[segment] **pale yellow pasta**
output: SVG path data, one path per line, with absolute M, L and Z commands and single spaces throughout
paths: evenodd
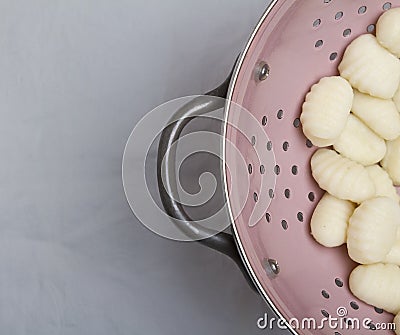
M 337 76 L 323 78 L 316 84 L 312 86 L 311 90 L 307 95 L 302 108 L 302 113 L 300 118 L 305 136 L 311 140 L 314 145 L 322 147 L 332 145 L 337 137 L 339 136 L 344 127 L 352 105 L 353 97 L 353 92 L 349 83 L 344 79 Z
M 394 185 L 399 186 L 400 184 L 400 137 L 395 140 L 386 142 L 387 150 L 386 154 L 381 163 L 382 166 L 387 172 L 393 181 Z
M 376 192 L 375 195 L 378 196 L 383 196 L 391 198 L 396 201 L 399 202 L 400 199 L 394 186 L 392 181 L 386 171 L 378 165 L 373 165 L 366 168 L 371 178 L 375 185 Z
M 342 77 L 348 80 L 352 86 L 361 92 L 385 99 L 391 99 L 394 95 L 400 84 L 400 61 L 397 57 L 393 55 L 378 43 L 377 39 L 372 34 L 364 34 L 354 40 L 347 48 L 344 54 L 342 61 L 339 66 L 339 71 Z
M 354 202 L 359 203 L 370 198 L 374 197 L 376 192 L 374 184 L 364 166 L 340 155 L 334 151 L 329 149 L 320 149 L 316 151 L 311 160 L 311 168 L 313 177 L 321 188 L 337 198 Z
M 398 313 L 395 317 L 393 323 L 394 321 L 395 327 L 395 331 L 396 335 L 400 335 L 400 313 Z
M 324 194 L 313 213 L 311 220 L 311 233 L 317 242 L 327 247 L 336 247 L 345 243 L 347 239 L 347 231 L 349 219 L 353 213 L 356 205 L 349 201 L 339 199 L 327 193 Z
M 400 266 L 400 235 L 399 237 L 398 235 L 397 240 L 386 257 L 384 261 L 384 263 L 395 264 L 399 266 Z
M 377 134 L 385 140 L 392 140 L 400 136 L 400 115 L 394 102 L 390 99 L 385 100 L 368 95 L 355 90 L 354 91 L 354 97 L 352 109 L 352 112 Z
M 386 197 L 377 197 L 363 202 L 354 212 L 349 221 L 349 225 L 347 233 L 347 243 L 348 253 L 351 259 L 360 264 L 371 264 L 384 261 L 396 241 L 398 228 L 399 228 L 400 208 L 398 202 Z
M 400 112 L 400 86 L 399 88 L 396 92 L 393 98 L 393 100 L 397 108 L 398 112 Z
M 400 8 L 393 8 L 384 13 L 379 19 L 376 26 L 376 37 L 380 44 L 386 48 L 392 53 L 398 57 L 400 57 Z
M 368 304 L 381 308 L 390 313 L 397 314 L 400 310 L 400 269 L 397 265 L 376 263 L 372 265 L 361 265 L 355 268 L 350 275 L 349 284 L 351 292 L 358 298 Z
M 350 114 L 345 127 L 339 137 L 334 144 L 334 149 L 342 155 L 350 159 L 366 166 L 377 163 L 382 160 L 386 152 L 386 145 L 384 140 L 377 135 L 360 120 L 352 114 Z

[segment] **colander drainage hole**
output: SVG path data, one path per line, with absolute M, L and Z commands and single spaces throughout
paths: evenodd
M 299 128 L 301 123 L 301 122 L 299 118 L 296 118 L 293 123 L 293 125 L 295 128 Z
M 353 300 L 350 304 L 351 308 L 355 309 L 353 310 L 358 310 L 359 309 L 359 305 L 355 302 Z
M 337 332 L 335 332 L 334 335 L 343 335 L 341 333 Z
M 297 214 L 297 218 L 299 222 L 303 222 L 304 220 L 304 214 L 302 212 L 298 212 Z
M 374 24 L 370 24 L 369 26 L 368 24 L 367 31 L 367 32 L 371 33 L 375 31 L 375 25 Z
M 325 290 L 324 289 L 321 293 L 322 295 L 325 299 L 329 299 L 330 297 L 329 293 Z
M 374 308 L 376 313 L 381 314 L 384 312 L 383 309 L 381 309 L 376 307 Z
M 267 150 L 270 151 L 272 150 L 272 143 L 273 142 L 269 141 L 267 143 Z
M 266 166 L 262 165 L 260 167 L 260 172 L 261 174 L 265 174 L 265 167 Z
M 315 48 L 321 48 L 322 47 L 324 43 L 323 40 L 318 40 L 315 44 Z
M 268 121 L 267 116 L 263 116 L 262 121 L 262 125 L 265 126 L 266 126 Z
M 255 202 L 258 202 L 258 194 L 255 192 L 254 191 L 253 198 Z
M 288 228 L 288 224 L 286 220 L 282 220 L 281 223 L 282 226 L 284 230 L 287 230 Z
M 384 11 L 391 9 L 392 5 L 392 3 L 388 2 L 386 2 L 383 6 L 383 10 L 386 10 Z
M 269 193 L 268 191 L 270 199 L 273 199 L 274 197 L 274 190 L 273 189 L 269 189 Z
M 339 20 L 343 17 L 344 13 L 342 11 L 338 11 L 340 12 L 337 12 L 335 16 L 335 20 Z
M 308 148 L 312 148 L 313 147 L 313 143 L 308 139 L 306 141 L 306 145 Z
M 256 137 L 254 136 L 252 136 L 251 141 L 252 146 L 255 146 L 256 142 Z
M 349 37 L 350 36 L 352 31 L 351 30 L 350 28 L 346 29 L 345 29 L 343 33 L 343 37 Z
M 374 323 L 370 322 L 370 323 L 366 325 L 370 328 L 369 329 L 374 331 L 377 330 L 376 325 L 375 327 Z
M 362 15 L 362 14 L 366 13 L 367 9 L 367 7 L 365 6 L 361 6 L 358 10 L 358 14 Z
M 321 313 L 324 317 L 329 318 L 330 314 L 325 310 L 321 310 Z
M 313 27 L 315 28 L 319 27 L 321 23 L 321 19 L 316 19 L 313 23 Z
M 351 327 L 353 324 L 352 320 L 347 318 L 344 318 L 344 322 L 345 321 L 347 325 Z
M 279 120 L 283 119 L 283 115 L 284 113 L 282 109 L 280 109 L 277 113 L 277 117 Z
M 342 288 L 343 286 L 344 285 L 342 280 L 338 278 L 335 279 L 335 283 L 338 287 Z
M 308 199 L 312 202 L 316 201 L 315 200 L 315 196 L 314 192 L 310 192 L 308 195 Z
M 271 221 L 271 214 L 270 213 L 266 213 L 266 219 L 269 224 Z
M 284 194 L 287 199 L 289 199 L 291 194 L 291 193 L 290 189 L 285 189 Z
M 338 56 L 337 52 L 332 52 L 334 53 L 331 53 L 329 59 L 331 60 L 329 61 L 334 61 L 337 57 Z
M 279 165 L 277 165 L 274 167 L 274 171 L 276 175 L 279 175 L 281 171 L 281 169 Z
M 283 149 L 286 153 L 288 151 L 289 147 L 289 142 L 285 141 L 282 146 Z
M 248 170 L 249 174 L 252 174 L 253 170 L 252 164 L 249 164 L 248 166 Z
M 298 173 L 298 166 L 294 165 L 292 166 L 292 170 L 291 170 L 293 175 L 297 175 Z

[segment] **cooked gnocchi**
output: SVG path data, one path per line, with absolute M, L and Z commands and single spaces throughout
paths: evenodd
M 345 127 L 339 137 L 334 144 L 334 149 L 342 155 L 354 161 L 367 166 L 377 163 L 382 160 L 386 152 L 386 145 L 384 140 L 377 135 L 360 120 L 354 115 L 350 114 Z
M 386 154 L 381 163 L 382 167 L 386 170 L 396 186 L 400 185 L 400 137 L 395 140 L 386 142 L 387 150 Z
M 400 112 L 400 86 L 399 88 L 396 92 L 393 98 L 393 100 L 396 106 L 398 111 Z
M 319 149 L 313 156 L 311 160 L 311 168 L 313 177 L 321 188 L 336 197 L 344 200 L 348 200 L 356 203 L 360 203 L 375 196 L 375 187 L 373 182 L 364 166 L 338 154 L 334 150 L 326 149 Z
M 346 49 L 342 61 L 339 66 L 339 71 L 342 77 L 348 80 L 353 87 L 364 93 L 384 99 L 391 99 L 394 95 L 400 84 L 400 61 L 397 57 L 393 55 L 378 43 L 376 37 L 370 34 L 364 34 L 355 39 Z
M 400 335 L 400 314 L 399 312 L 395 318 L 394 317 L 395 331 L 396 335 Z
M 312 86 L 311 90 L 307 95 L 302 108 L 301 121 L 304 134 L 311 140 L 314 145 L 322 147 L 332 145 L 342 131 L 346 123 L 352 105 L 353 97 L 353 92 L 349 83 L 344 79 L 337 76 L 327 77 L 320 80 L 320 82 Z
M 400 8 L 394 8 L 384 13 L 379 19 L 376 26 L 376 36 L 380 44 L 386 48 L 397 57 L 400 57 Z
M 354 39 L 347 47 L 338 68 L 341 77 L 325 77 L 312 87 L 305 100 L 300 118 L 305 136 L 317 147 L 331 147 L 317 150 L 311 158 L 311 172 L 319 187 L 326 191 L 315 209 L 310 222 L 311 234 L 317 242 L 326 247 L 337 247 L 346 243 L 349 257 L 360 265 L 353 270 L 349 280 L 350 288 L 354 295 L 365 302 L 397 315 L 394 319 L 397 327 L 396 334 L 400 335 L 400 197 L 395 186 L 400 186 L 400 7 L 386 11 L 380 18 L 376 27 L 376 37 L 371 34 L 364 34 Z
M 394 245 L 386 257 L 384 261 L 384 263 L 395 264 L 400 266 L 400 229 L 398 230 L 397 239 Z
M 373 165 L 366 167 L 368 173 L 370 177 L 374 183 L 376 191 L 375 196 L 382 196 L 391 198 L 396 201 L 399 202 L 400 199 L 394 186 L 392 181 L 386 171 L 382 169 L 379 165 Z
M 361 300 L 369 304 L 385 310 L 396 315 L 400 310 L 400 270 L 399 266 L 391 264 L 379 264 L 367 265 L 361 265 L 355 268 L 350 275 L 349 284 L 351 292 Z
M 369 96 L 371 95 L 364 94 L 354 89 L 354 99 L 353 101 L 352 112 L 364 122 L 368 127 L 385 140 L 392 140 L 400 136 L 400 114 L 397 109 L 395 103 L 390 99 L 386 100 Z
M 355 209 L 355 204 L 349 201 L 339 199 L 326 192 L 318 204 L 311 218 L 311 232 L 316 241 L 327 247 L 336 247 L 345 243 L 347 239 L 347 234 L 348 222 Z
M 383 261 L 386 257 L 396 242 L 398 228 L 399 228 L 400 207 L 396 201 L 386 197 L 377 197 L 363 202 L 354 212 L 349 221 L 349 227 L 347 233 L 347 243 L 348 253 L 351 259 L 361 264 L 371 264 Z

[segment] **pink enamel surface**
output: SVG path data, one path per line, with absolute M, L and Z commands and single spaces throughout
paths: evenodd
M 337 307 L 346 307 L 350 318 L 370 318 L 375 323 L 392 322 L 393 316 L 387 313 L 379 314 L 373 308 L 355 298 L 348 289 L 348 277 L 355 265 L 348 257 L 345 246 L 332 249 L 321 247 L 311 238 L 309 223 L 313 211 L 323 193 L 312 178 L 309 164 L 311 156 L 316 148 L 308 148 L 301 127 L 297 128 L 292 124 L 300 114 L 305 95 L 313 84 L 323 77 L 337 74 L 337 68 L 346 47 L 354 38 L 366 32 L 369 25 L 375 23 L 383 11 L 383 5 L 388 1 L 374 0 L 333 0 L 327 3 L 322 0 L 290 0 L 278 2 L 264 21 L 253 41 L 241 67 L 233 88 L 231 100 L 247 109 L 261 123 L 264 116 L 268 119 L 267 125 L 262 127 L 272 142 L 277 164 L 280 168 L 280 173 L 277 177 L 274 197 L 268 208 L 268 189 L 260 188 L 262 176 L 259 171 L 261 163 L 268 167 L 264 176 L 273 174 L 267 143 L 258 140 L 254 147 L 246 138 L 259 137 L 259 128 L 246 126 L 242 127 L 240 114 L 229 111 L 228 121 L 242 129 L 246 136 L 241 136 L 232 126 L 227 126 L 227 139 L 234 144 L 253 167 L 253 172 L 250 176 L 250 196 L 254 191 L 260 194 L 258 202 L 248 200 L 242 210 L 239 205 L 238 196 L 229 190 L 240 188 L 243 183 L 243 173 L 235 173 L 235 166 L 238 162 L 227 146 L 226 150 L 226 164 L 230 169 L 227 183 L 231 209 L 239 241 L 244 247 L 246 257 L 266 293 L 282 314 L 288 319 L 295 317 L 299 319 L 312 317 L 322 319 L 322 309 L 337 318 Z M 265 203 L 265 213 L 269 213 L 272 222 L 267 222 L 265 214 L 255 227 L 249 227 L 250 216 L 256 203 Z M 368 334 L 371 330 L 335 330 L 325 326 L 325 329 L 298 331 L 302 334 L 354 334 Z M 261 60 L 267 62 L 271 68 L 269 77 L 264 82 L 256 82 L 253 71 Z M 280 266 L 280 274 L 275 280 L 267 276 L 263 264 L 267 258 L 277 259 Z M 338 278 L 343 281 L 344 287 L 338 287 L 334 282 Z M 394 334 L 390 331 L 379 330 L 371 333 L 384 334 Z M 367 11 L 362 14 L 357 13 L 361 6 L 367 6 Z M 318 39 L 324 42 L 321 48 L 314 47 Z M 345 29 L 351 29 L 351 36 L 343 37 Z M 356 302 L 360 308 L 356 310 L 350 306 L 350 302 Z M 318 18 L 322 22 L 317 28 L 312 25 Z M 394 8 L 400 6 L 400 1 L 391 1 Z M 310 201 L 309 192 L 315 193 L 315 201 Z M 344 16 L 338 20 L 334 16 L 341 11 Z M 294 175 L 291 168 L 296 165 L 299 173 Z M 323 289 L 329 293 L 329 299 L 322 296 Z M 287 151 L 283 150 L 283 142 L 290 144 Z M 283 116 L 280 120 L 277 116 L 279 110 L 283 110 Z M 332 61 L 329 56 L 337 52 L 337 58 Z M 289 199 L 284 194 L 286 189 L 291 190 Z M 282 226 L 282 220 L 287 221 L 287 231 Z M 297 218 L 300 211 L 304 218 L 303 222 Z

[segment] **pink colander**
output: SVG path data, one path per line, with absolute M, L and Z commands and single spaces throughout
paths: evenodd
M 254 194 L 241 207 L 238 193 L 231 190 L 240 188 L 244 177 L 233 168 L 237 164 L 235 155 L 227 144 L 224 150 L 224 161 L 230 169 L 225 171 L 227 197 L 234 231 L 240 253 L 258 289 L 279 315 L 288 320 L 295 318 L 299 320 L 311 318 L 318 320 L 331 316 L 340 320 L 337 330 L 327 325 L 322 329 L 299 329 L 291 331 L 300 334 L 394 334 L 391 330 L 380 329 L 393 320 L 393 315 L 368 305 L 354 297 L 348 287 L 349 274 L 356 265 L 349 259 L 345 246 L 331 249 L 323 247 L 316 243 L 310 234 L 310 219 L 314 209 L 323 193 L 311 176 L 310 159 L 316 148 L 304 137 L 299 120 L 303 101 L 311 86 L 325 76 L 338 75 L 337 68 L 346 47 L 352 40 L 361 34 L 374 32 L 377 20 L 382 13 L 392 7 L 400 6 L 400 1 L 366 0 L 284 0 L 272 2 L 254 32 L 239 60 L 231 82 L 228 97 L 225 134 L 226 142 L 233 143 L 247 161 L 249 168 L 250 188 Z M 263 140 L 258 127 L 250 127 L 233 109 L 233 103 L 242 106 L 252 114 L 268 137 L 268 141 Z M 260 187 L 262 180 L 269 174 L 276 174 L 276 186 L 274 190 Z M 266 203 L 262 217 L 256 224 L 250 224 L 254 207 Z M 266 170 L 273 149 L 276 161 L 272 170 Z M 360 327 L 353 325 L 355 318 L 361 322 Z M 365 328 L 362 323 L 365 319 L 371 320 Z

